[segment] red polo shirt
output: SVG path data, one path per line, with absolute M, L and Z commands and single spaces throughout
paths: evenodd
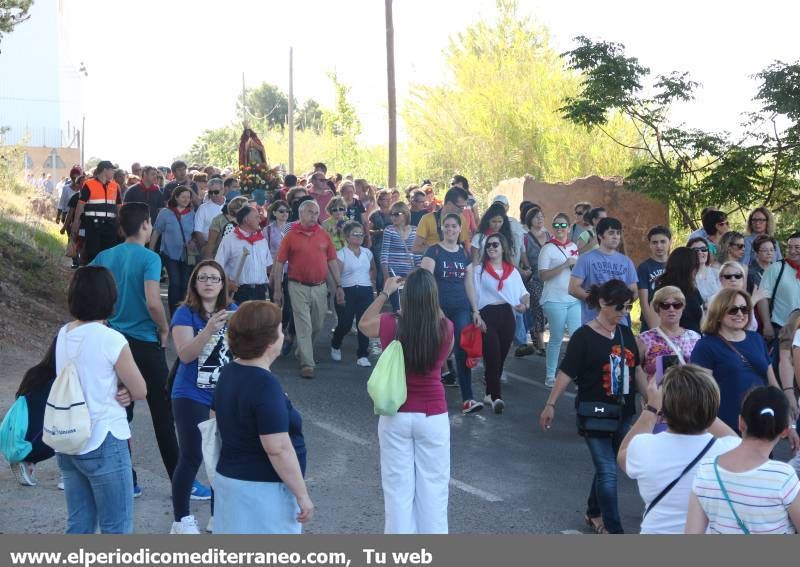
M 333 243 L 328 233 L 320 227 L 312 233 L 301 230 L 297 224 L 282 239 L 277 255 L 277 261 L 283 263 L 288 262 L 288 279 L 307 284 L 317 284 L 325 281 L 328 270 L 328 262 L 336 258 L 336 251 Z

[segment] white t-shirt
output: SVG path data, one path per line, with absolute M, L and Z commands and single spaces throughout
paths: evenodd
M 568 293 L 571 270 L 565 268 L 554 277 L 544 282 L 543 292 L 540 301 L 540 305 L 546 302 L 573 303 L 579 300 Z M 577 245 L 573 242 L 569 242 L 566 246 L 562 247 L 552 243 L 545 244 L 541 249 L 538 260 L 538 270 L 544 270 L 552 269 L 561 265 L 570 257 L 577 259 L 578 255 Z
M 364 286 L 371 287 L 372 283 L 370 277 L 370 269 L 372 265 L 373 255 L 371 251 L 365 247 L 361 247 L 358 258 L 349 247 L 344 247 L 337 252 L 337 257 L 343 264 L 341 275 L 341 283 L 342 287 Z
M 223 205 L 219 205 L 211 201 L 206 201 L 198 208 L 195 214 L 194 231 L 197 232 L 202 233 L 205 239 L 208 239 L 208 235 L 211 223 L 215 217 L 221 214 Z
M 799 329 L 795 332 L 794 336 L 792 346 L 800 348 L 800 329 Z
M 514 231 L 514 225 L 511 223 L 511 227 L 513 242 L 510 243 L 512 249 L 510 252 L 511 259 L 513 266 L 518 266 L 520 261 L 521 255 L 523 251 L 522 247 L 524 231 L 519 235 Z M 487 239 L 487 235 L 480 233 L 476 233 L 471 240 L 471 246 L 479 250 L 478 254 L 479 260 L 483 258 L 485 243 Z
M 645 511 L 651 501 L 670 483 L 679 476 L 682 471 L 700 452 L 711 439 L 711 434 L 693 435 L 676 434 L 668 431 L 657 434 L 642 434 L 635 436 L 629 445 L 626 456 L 626 470 L 629 477 L 637 481 L 640 494 L 645 503 Z M 641 534 L 683 534 L 688 508 L 689 495 L 698 465 L 694 466 L 654 507 L 641 523 Z M 717 439 L 702 459 L 713 458 L 734 449 L 742 442 L 736 435 Z
M 504 281 L 502 290 L 498 290 L 498 283 L 500 282 L 484 270 L 482 265 L 474 266 L 473 273 L 478 309 L 482 309 L 485 305 L 507 303 L 513 307 L 521 303 L 521 298 L 528 294 L 518 270 L 514 268 L 510 276 Z
M 103 442 L 109 432 L 116 438 L 122 440 L 130 439 L 131 435 L 125 409 L 115 399 L 118 387 L 118 377 L 114 367 L 122 350 L 128 343 L 122 334 L 98 322 L 83 324 L 67 332 L 68 324 L 61 328 L 57 337 L 56 352 L 56 375 L 60 372 L 70 359 L 74 360 L 81 384 L 81 388 L 89 410 L 92 427 L 91 435 L 80 454 L 85 454 L 98 448 Z

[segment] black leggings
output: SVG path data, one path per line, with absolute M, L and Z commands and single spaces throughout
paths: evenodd
M 505 360 L 513 340 L 516 328 L 516 322 L 513 308 L 508 304 L 501 304 L 497 305 L 488 305 L 480 310 L 480 314 L 487 327 L 486 331 L 483 335 L 483 354 L 485 370 L 486 393 L 491 396 L 492 401 L 501 398 L 501 378 Z
M 185 398 L 172 399 L 173 411 L 179 446 L 179 459 L 172 478 L 172 496 L 174 519 L 179 522 L 183 517 L 190 515 L 190 498 L 192 485 L 203 459 L 202 450 L 202 437 L 197 425 L 201 422 L 209 419 L 210 408 L 204 404 Z M 213 517 L 213 494 L 212 490 L 211 514 Z

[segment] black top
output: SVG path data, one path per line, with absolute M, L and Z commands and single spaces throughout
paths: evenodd
M 165 200 L 162 192 L 158 187 L 154 190 L 146 191 L 140 184 L 136 184 L 127 189 L 123 200 L 124 203 L 137 202 L 147 203 L 150 211 L 151 221 L 154 224 L 158 215 L 159 210 L 165 207 Z
M 691 293 L 685 294 L 686 300 L 686 304 L 679 324 L 686 329 L 701 333 L 700 327 L 703 314 L 703 300 L 699 291 L 695 288 Z
M 610 355 L 619 355 L 622 351 L 620 347 L 624 344 L 630 379 L 630 394 L 626 395 L 623 414 L 627 416 L 635 414 L 635 367 L 640 365 L 639 353 L 633 333 L 628 326 L 618 324 L 613 341 L 599 334 L 587 324 L 578 329 L 569 340 L 565 357 L 559 368 L 578 385 L 578 393 L 576 403 L 585 401 L 611 403 L 618 403 L 620 397 L 610 394 L 609 384 L 610 376 Z

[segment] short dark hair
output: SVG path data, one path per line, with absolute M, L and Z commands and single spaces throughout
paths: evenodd
M 600 219 L 596 226 L 596 231 L 598 235 L 603 235 L 606 231 L 611 229 L 615 230 L 622 231 L 623 227 L 621 221 L 615 218 L 611 217 L 607 217 Z
M 717 210 L 708 210 L 702 217 L 702 224 L 703 228 L 709 236 L 715 235 L 718 231 L 716 227 L 718 223 L 726 220 L 727 216 L 724 212 Z
M 247 360 L 257 358 L 263 354 L 269 346 L 277 341 L 282 318 L 282 310 L 276 305 L 266 301 L 245 301 L 238 308 L 228 323 L 228 344 L 230 349 L 236 357 Z
M 589 294 L 586 300 L 588 306 L 593 309 L 597 309 L 601 307 L 600 302 L 601 298 L 607 304 L 622 305 L 629 301 L 632 301 L 634 297 L 633 291 L 623 281 L 616 279 L 612 279 L 601 285 L 592 285 L 588 292 Z
M 747 394 L 743 402 L 741 414 L 746 426 L 744 436 L 771 441 L 779 437 L 788 426 L 790 419 L 790 409 L 788 401 L 781 390 L 773 386 L 762 386 L 753 389 Z
M 226 178 L 223 183 L 223 187 L 228 190 L 232 184 L 237 181 L 237 179 L 234 175 L 230 177 Z
M 187 168 L 187 165 L 185 161 L 181 160 L 176 160 L 171 164 L 170 169 L 174 174 L 176 170 L 180 168 Z
M 145 166 L 141 168 L 141 172 L 142 176 L 151 172 L 158 173 L 158 171 L 155 167 L 151 166 Z
M 146 203 L 140 202 L 130 202 L 125 204 L 120 208 L 119 215 L 119 223 L 126 237 L 131 237 L 138 234 L 144 222 L 151 219 L 149 207 Z
M 787 242 L 792 239 L 800 239 L 800 231 L 796 231 L 787 238 Z
M 451 180 L 451 185 L 461 184 L 465 190 L 469 190 L 469 182 L 465 176 L 458 174 L 454 174 Z
M 288 187 L 294 187 L 297 183 L 297 176 L 293 174 L 287 174 L 284 178 L 284 184 Z
M 108 319 L 114 314 L 117 297 L 117 288 L 113 276 L 107 268 L 100 266 L 84 266 L 75 271 L 68 290 L 68 307 L 71 315 L 80 321 L 96 321 Z
M 595 219 L 599 218 L 600 212 L 606 212 L 606 209 L 603 207 L 596 207 L 590 209 L 584 213 L 583 218 L 584 222 L 591 224 Z
M 777 243 L 774 237 L 773 237 L 768 234 L 761 234 L 754 239 L 753 238 L 752 247 L 752 252 L 758 253 L 761 247 L 766 243 L 772 243 L 774 248 L 777 249 Z
M 321 162 L 315 162 L 312 167 L 314 171 L 318 170 L 322 171 L 325 174 L 327 174 L 327 167 L 325 163 Z
M 667 237 L 667 239 L 672 240 L 672 234 L 670 229 L 662 225 L 657 225 L 650 228 L 646 234 L 646 238 L 648 242 L 654 236 L 659 235 L 663 235 Z
M 451 187 L 445 194 L 444 199 L 444 203 L 450 203 L 455 204 L 460 198 L 466 201 L 469 197 L 469 194 L 464 189 L 457 187 Z

